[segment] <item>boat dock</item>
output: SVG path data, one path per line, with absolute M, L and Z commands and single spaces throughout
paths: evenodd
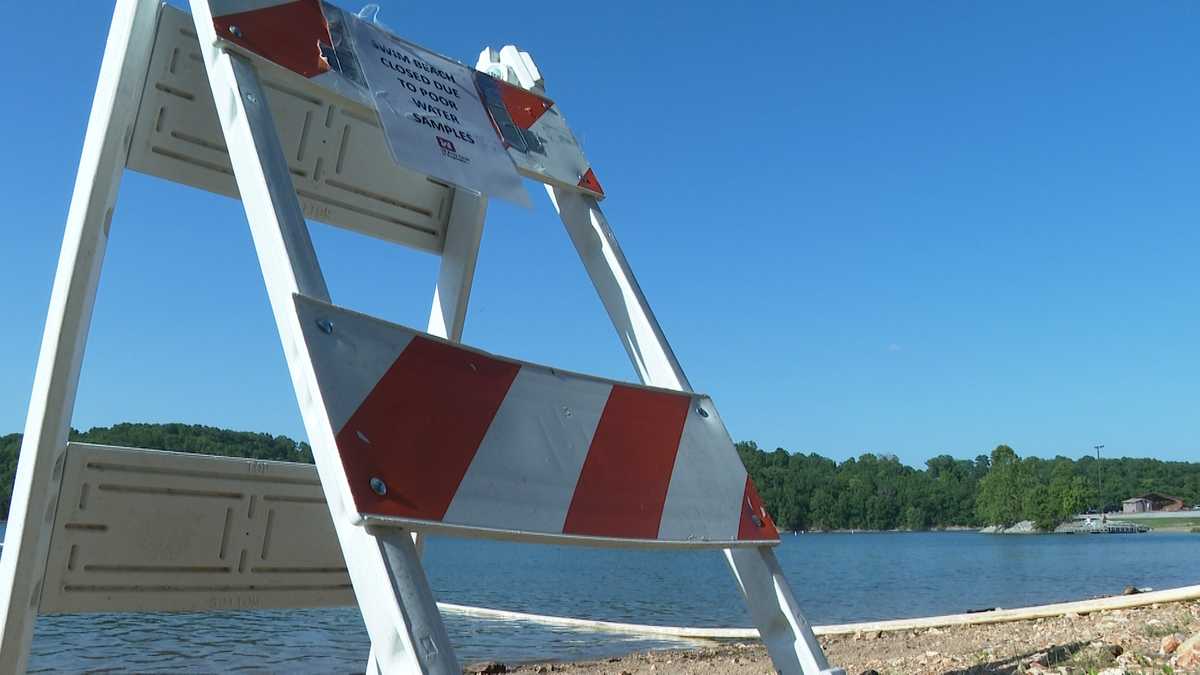
M 1148 532 L 1152 529 L 1144 525 L 1128 521 L 1104 519 L 1088 519 L 1086 520 L 1078 520 L 1060 527 L 1058 531 L 1076 534 L 1134 534 Z

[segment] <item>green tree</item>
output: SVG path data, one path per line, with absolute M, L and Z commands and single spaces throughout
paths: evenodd
M 1010 526 L 1021 520 L 1025 509 L 1024 497 L 1025 489 L 1022 483 L 1022 471 L 1020 461 L 1016 453 L 1008 445 L 999 445 L 992 452 L 990 458 L 990 469 L 986 476 L 980 481 L 976 501 L 977 512 L 981 521 L 988 524 Z

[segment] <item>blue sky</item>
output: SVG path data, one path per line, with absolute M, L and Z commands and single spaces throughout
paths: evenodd
M 940 452 L 971 457 L 1005 441 L 1023 454 L 1077 456 L 1099 441 L 1110 454 L 1200 460 L 1196 409 L 1200 390 L 1200 95 L 1199 6 L 1189 2 L 939 3 L 649 3 L 617 0 L 605 3 L 473 3 L 469 21 L 443 3 L 383 2 L 382 20 L 403 36 L 471 64 L 482 46 L 516 43 L 534 55 L 610 195 L 603 205 L 693 385 L 713 395 L 735 438 L 843 459 L 867 451 L 892 453 L 915 465 Z M 183 421 L 304 436 L 240 204 L 130 172 L 122 184 L 75 416 L 76 428 L 133 421 Z M 8 51 L 24 63 L 9 69 L 0 123 L 9 130 L 0 175 L 5 205 L 1 226 L 0 434 L 22 429 L 69 197 L 111 9 L 106 1 L 43 6 L 8 36 Z M 532 183 L 533 211 L 492 203 L 464 339 L 498 353 L 626 380 L 633 373 L 556 217 Z M 435 258 L 314 223 L 313 236 L 336 303 L 424 327 L 436 268 Z

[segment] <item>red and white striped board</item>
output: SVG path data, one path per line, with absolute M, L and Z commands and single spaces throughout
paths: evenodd
M 309 298 L 296 296 L 297 311 L 354 503 L 363 521 L 459 535 L 590 544 L 681 545 L 722 547 L 778 543 L 778 535 L 711 401 L 707 397 L 610 381 L 495 356 Z
M 275 63 L 374 110 L 374 102 L 366 88 L 356 54 L 347 37 L 346 22 L 361 20 L 334 5 L 318 0 L 210 0 L 217 35 L 242 49 Z M 475 71 L 477 87 L 509 155 L 521 174 L 544 183 L 577 189 L 603 200 L 605 195 L 580 145 L 553 101 L 505 82 L 486 73 Z

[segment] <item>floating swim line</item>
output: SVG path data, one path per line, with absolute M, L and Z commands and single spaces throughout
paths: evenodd
M 1009 622 L 1110 610 L 1134 608 L 1155 604 L 1200 599 L 1200 584 L 1173 589 L 1019 608 L 918 618 L 849 623 L 813 627 L 815 635 L 842 635 L 875 631 L 884 632 Z M 680 639 L 759 639 L 758 631 L 753 628 L 713 628 L 646 625 L 535 614 L 438 602 L 438 607 L 446 614 L 494 620 L 519 621 L 585 631 L 602 631 Z

